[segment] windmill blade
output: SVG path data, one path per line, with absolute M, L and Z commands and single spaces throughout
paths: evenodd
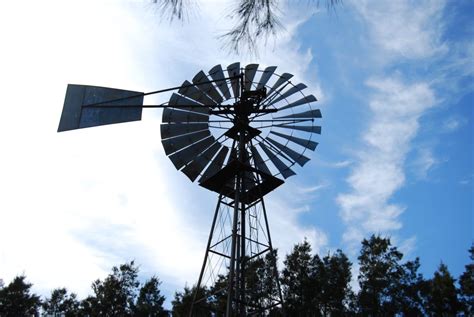
M 221 103 L 223 100 L 222 96 L 221 96 L 212 83 L 209 82 L 209 79 L 205 73 L 201 70 L 198 74 L 196 74 L 192 81 L 193 81 L 194 84 L 199 84 L 198 89 L 199 89 L 204 92 L 210 97 L 217 103 Z
M 292 118 L 321 118 L 321 113 L 319 109 L 315 109 L 317 110 L 310 110 L 305 112 L 288 115 L 286 116 L 276 117 L 273 119 Z
M 181 149 L 201 140 L 209 136 L 211 132 L 208 130 L 198 132 L 184 135 L 162 140 L 162 142 L 166 155 L 169 155 Z
M 262 74 L 259 82 L 256 89 L 258 90 L 264 87 L 273 74 L 277 67 L 275 66 L 269 66 L 264 70 Z
M 309 95 L 302 98 L 287 105 L 282 107 L 278 108 L 278 112 L 279 111 L 295 107 L 301 105 L 306 104 L 311 102 L 315 102 L 318 100 L 313 95 Z M 276 102 L 277 101 L 273 101 L 271 104 Z
M 251 90 L 251 86 L 257 70 L 259 65 L 260 64 L 249 64 L 245 67 L 244 80 L 244 90 L 249 91 Z
M 269 132 L 271 133 L 286 139 L 300 145 L 313 151 L 315 150 L 318 143 L 310 140 L 304 139 L 281 133 L 274 131 Z
M 286 123 L 284 124 L 279 124 L 274 126 L 278 127 L 285 128 L 303 131 L 311 133 L 314 133 L 321 134 L 321 126 L 306 126 L 290 125 Z
M 160 129 L 161 127 L 161 139 L 165 139 L 178 136 L 184 134 L 192 133 L 195 132 L 208 129 L 208 124 L 204 123 L 179 123 L 177 124 L 161 124 Z
M 210 108 L 185 97 L 177 94 L 173 93 L 168 104 L 170 106 L 180 106 L 179 109 L 189 111 L 205 114 L 209 115 L 210 111 Z M 185 106 L 189 106 L 190 107 L 185 107 Z
M 288 82 L 294 75 L 287 73 L 285 73 L 281 75 L 271 88 L 267 94 L 267 96 L 269 96 L 279 87 L 286 82 Z
M 268 105 L 274 104 L 306 88 L 308 87 L 305 84 L 301 83 L 292 87 L 275 99 L 271 101 Z
M 215 83 L 218 88 L 226 99 L 230 99 L 231 95 L 226 80 L 224 80 L 225 77 L 222 68 L 220 64 L 219 64 L 215 66 L 209 71 L 209 75 L 213 78 L 212 79 L 216 81 Z
M 267 136 L 266 140 L 267 140 L 284 153 L 288 155 L 291 159 L 298 163 L 300 166 L 304 166 L 310 159 L 305 156 L 278 142 Z
M 102 87 L 69 84 L 67 88 L 66 95 L 58 129 L 58 132 L 118 123 L 121 123 L 141 120 L 143 100 L 143 93 L 139 92 Z M 107 103 L 107 107 L 85 107 L 85 106 L 101 102 L 101 103 L 124 98 L 128 98 L 123 100 Z M 137 107 L 123 107 L 123 105 L 137 105 Z
M 167 123 L 181 123 L 204 122 L 208 122 L 209 120 L 209 116 L 191 112 L 186 111 L 182 111 L 175 109 L 169 108 L 165 108 L 163 111 L 162 118 L 162 122 Z
M 202 91 L 195 86 L 187 80 L 183 82 L 182 87 L 177 91 L 181 94 L 202 104 L 209 105 L 214 105 L 217 103 L 210 98 Z
M 228 152 L 228 148 L 224 145 L 219 152 L 209 165 L 202 176 L 199 181 L 199 183 L 202 183 L 210 177 L 217 173 L 222 167 L 223 165 Z
M 232 77 L 240 75 L 240 64 L 241 63 L 237 62 L 228 66 L 227 69 L 229 77 Z M 234 97 L 235 98 L 241 97 L 240 96 L 240 78 L 233 78 L 235 79 L 231 79 L 231 84 Z
M 178 170 L 198 156 L 201 153 L 212 144 L 215 142 L 215 138 L 212 135 L 208 137 L 168 156 L 172 162 Z
M 291 170 L 289 166 L 285 165 L 276 155 L 275 153 L 271 152 L 271 151 L 263 142 L 259 143 L 259 144 L 262 149 L 266 154 L 285 179 L 293 175 L 295 175 L 295 172 Z
M 190 180 L 194 182 L 194 181 L 204 169 L 211 160 L 222 146 L 217 141 L 215 143 L 198 156 L 187 165 L 181 170 Z
M 264 161 L 258 151 L 254 146 L 251 146 L 251 152 L 253 156 L 253 159 L 257 169 L 266 173 L 270 175 L 272 175 L 269 169 L 266 165 Z

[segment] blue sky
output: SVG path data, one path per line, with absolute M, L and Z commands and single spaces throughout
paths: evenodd
M 28 1 L 0 3 L 0 32 L 5 43 L 0 55 L 3 114 L 0 119 L 3 151 L 0 167 L 2 194 L 0 205 L 0 278 L 7 282 L 16 274 L 26 274 L 38 293 L 45 294 L 52 288 L 65 286 L 85 297 L 93 280 L 107 275 L 112 266 L 134 258 L 141 266 L 143 277 L 158 274 L 168 299 L 186 284 L 195 283 L 201 263 L 216 196 L 192 183 L 172 166 L 161 148 L 159 130 L 161 111 L 145 111 L 141 122 L 56 134 L 67 83 L 77 83 L 145 91 L 179 85 L 202 69 L 206 71 L 216 64 L 226 65 L 236 61 L 278 66 L 279 73 L 289 72 L 309 87 L 307 92 L 317 96 L 323 116 L 320 143 L 310 162 L 266 199 L 274 243 L 282 259 L 292 246 L 306 237 L 321 254 L 341 247 L 355 263 L 361 239 L 375 233 L 390 236 L 408 259 L 420 256 L 424 276 L 429 278 L 442 260 L 456 277 L 464 270 L 473 236 L 473 145 L 474 5 L 469 1 L 346 1 L 334 14 L 308 6 L 306 2 L 280 1 L 284 31 L 261 50 L 259 56 L 239 55 L 222 50 L 219 36 L 233 25 L 226 13 L 231 1 L 200 1 L 183 24 L 162 22 L 156 8 L 146 1 Z M 148 98 L 147 103 L 166 101 L 167 95 Z

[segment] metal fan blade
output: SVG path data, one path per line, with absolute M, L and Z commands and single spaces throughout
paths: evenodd
M 209 105 L 214 105 L 217 103 L 210 98 L 202 91 L 195 86 L 187 80 L 181 85 L 185 87 L 181 87 L 177 92 L 181 94 L 202 104 Z
M 203 122 L 208 122 L 209 120 L 209 116 L 191 112 L 184 111 L 168 108 L 163 109 L 162 122 L 167 123 L 180 123 Z
M 275 99 L 271 101 L 268 105 L 274 104 L 286 98 L 287 98 L 295 93 L 296 93 L 308 87 L 305 84 L 301 83 L 294 86 L 292 87 Z
M 279 87 L 293 77 L 293 75 L 288 73 L 283 73 L 274 84 L 270 90 L 268 91 L 267 96 L 269 96 Z
M 312 102 L 316 102 L 318 100 L 312 95 L 308 95 L 310 96 L 306 96 L 285 106 L 278 108 L 278 112 L 279 111 L 295 107 L 300 105 L 305 104 Z M 275 101 L 271 102 L 274 103 Z
M 310 159 L 286 146 L 274 140 L 267 136 L 267 140 L 287 155 L 301 166 L 304 166 Z
M 224 96 L 226 99 L 230 99 L 231 97 L 228 85 L 226 80 L 224 80 L 225 77 L 222 68 L 220 64 L 219 64 L 215 66 L 209 71 L 209 75 L 213 78 L 211 79 L 216 80 L 215 84 Z
M 241 63 L 237 62 L 228 66 L 227 69 L 229 77 L 232 77 L 240 75 L 240 64 Z M 240 78 L 233 78 L 235 79 L 231 79 L 231 84 L 234 96 L 236 98 L 240 97 Z
M 212 135 L 208 137 L 168 156 L 172 162 L 178 170 L 198 156 L 201 153 L 212 144 L 215 142 L 215 138 Z
M 221 96 L 212 83 L 209 82 L 209 79 L 205 73 L 201 70 L 192 80 L 194 84 L 201 84 L 197 86 L 200 90 L 204 92 L 210 97 L 217 103 L 221 103 L 223 100 L 222 96 Z
M 251 146 L 251 154 L 252 152 L 254 162 L 257 169 L 262 171 L 270 175 L 272 174 L 266 165 L 257 149 L 253 146 Z
M 66 95 L 59 125 L 58 132 L 90 127 L 141 120 L 143 100 L 143 93 L 139 92 L 102 87 L 69 84 L 67 88 Z M 91 104 L 124 98 L 133 97 L 133 98 L 107 103 L 111 107 L 83 107 Z M 122 107 L 122 105 L 137 105 L 137 107 Z
M 311 133 L 314 133 L 321 134 L 321 126 L 301 126 L 285 124 L 279 124 L 274 126 L 278 127 L 285 128 L 303 131 Z
M 314 151 L 318 143 L 313 141 L 296 137 L 273 131 L 269 132 L 271 133 L 291 141 L 304 147 Z
M 257 70 L 259 65 L 260 64 L 249 64 L 245 67 L 244 80 L 244 90 L 248 91 L 251 90 L 251 86 Z
M 263 88 L 274 73 L 277 67 L 275 66 L 269 66 L 264 70 L 262 74 L 259 82 L 256 89 L 258 90 L 259 89 Z
M 169 155 L 181 149 L 201 140 L 209 136 L 211 132 L 208 130 L 198 132 L 184 135 L 166 139 L 162 141 L 163 146 L 166 154 Z
M 260 145 L 260 146 L 281 174 L 285 179 L 293 175 L 295 175 L 295 172 L 291 170 L 289 166 L 285 165 L 276 155 L 275 153 L 271 152 L 271 150 L 262 142 L 258 144 Z
M 194 182 L 194 181 L 204 169 L 211 160 L 222 146 L 217 142 L 216 142 L 193 160 L 181 170 L 190 180 Z
M 317 110 L 312 110 L 300 113 L 293 114 L 285 116 L 277 117 L 275 117 L 275 119 L 290 118 L 321 118 L 321 113 L 319 109 L 315 109 Z
M 228 152 L 228 148 L 224 145 L 222 148 L 216 156 L 209 165 L 202 176 L 199 181 L 199 183 L 202 183 L 210 177 L 217 173 L 222 167 Z
M 180 106 L 179 109 L 189 111 L 205 114 L 209 115 L 210 112 L 210 108 L 194 101 L 194 100 L 189 99 L 175 93 L 173 93 L 168 104 L 170 106 Z M 185 106 L 191 106 L 189 107 L 183 107 Z
M 180 135 L 185 134 L 191 133 L 203 130 L 208 129 L 208 124 L 204 123 L 180 123 L 176 124 L 161 124 L 161 137 L 162 139 L 166 139 L 171 137 L 175 137 Z

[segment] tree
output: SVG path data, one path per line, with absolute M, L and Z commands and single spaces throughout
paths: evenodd
M 315 295 L 318 290 L 314 288 L 311 282 L 311 277 L 313 269 L 311 251 L 311 247 L 308 241 L 306 239 L 303 243 L 295 245 L 292 252 L 286 256 L 284 263 L 285 266 L 282 272 L 282 283 L 284 298 L 286 313 L 290 316 L 313 316 L 314 312 L 314 307 L 313 307 Z
M 461 275 L 459 280 L 461 300 L 464 305 L 465 314 L 468 316 L 474 315 L 474 243 L 469 250 L 470 255 L 471 263 L 465 266 L 465 272 Z
M 345 254 L 341 250 L 337 250 L 333 255 L 329 254 L 322 259 L 316 254 L 313 258 L 313 265 L 314 269 L 311 276 L 312 284 L 316 298 L 315 303 L 316 310 L 323 316 L 346 316 L 350 313 L 349 308 L 354 296 L 350 287 L 351 275 L 351 263 Z
M 32 284 L 25 282 L 26 276 L 16 276 L 10 284 L 0 290 L 0 316 L 5 317 L 18 317 L 36 315 L 41 304 L 39 296 L 30 293 L 30 291 Z
M 247 50 L 251 52 L 255 52 L 259 40 L 267 41 L 269 37 L 275 36 L 283 27 L 280 21 L 279 10 L 279 0 L 241 0 L 236 2 L 237 4 L 228 17 L 237 21 L 230 31 L 224 33 L 221 37 L 224 41 L 226 46 L 231 50 L 238 52 L 242 50 Z M 186 0 L 152 0 L 157 3 L 163 14 L 169 17 L 170 21 L 176 18 L 181 20 L 187 16 L 187 11 L 192 10 L 190 1 Z M 338 4 L 342 3 L 342 0 L 326 0 L 326 7 L 335 9 Z M 319 8 L 320 0 L 315 1 L 311 1 Z
M 88 298 L 86 303 L 83 304 L 83 308 L 91 310 L 93 316 L 132 316 L 134 311 L 136 297 L 139 284 L 137 279 L 138 273 L 138 269 L 135 265 L 133 260 L 129 263 L 123 264 L 118 267 L 113 267 L 112 274 L 109 274 L 104 281 L 98 280 L 92 283 L 92 287 L 95 296 Z
M 433 279 L 429 281 L 429 289 L 427 301 L 427 311 L 430 316 L 456 316 L 461 309 L 461 305 L 457 298 L 457 293 L 455 285 L 455 280 L 451 275 L 446 265 L 441 263 L 434 275 Z
M 188 317 L 190 312 L 195 290 L 195 287 L 191 288 L 191 289 L 186 286 L 183 292 L 176 292 L 174 300 L 172 302 L 172 317 Z M 198 317 L 209 317 L 213 316 L 212 311 L 210 305 L 208 301 L 202 301 L 193 307 L 193 316 Z M 206 288 L 200 288 L 197 294 L 196 298 L 206 298 L 206 295 L 208 292 Z
M 168 316 L 168 313 L 164 310 L 163 305 L 165 298 L 160 292 L 159 287 L 161 283 L 157 277 L 153 275 L 141 288 L 138 297 L 136 305 L 135 312 L 134 316 L 139 316 L 148 317 L 153 316 L 155 317 Z
M 59 288 L 52 291 L 50 298 L 46 298 L 42 305 L 44 312 L 50 315 L 56 316 L 60 316 L 71 317 L 79 316 L 79 303 L 76 294 L 72 293 L 68 295 L 66 288 Z
M 418 271 L 420 265 L 419 258 L 417 258 L 413 261 L 407 261 L 403 266 L 403 274 L 400 280 L 396 300 L 399 304 L 400 312 L 405 316 L 426 316 L 425 308 L 425 299 L 429 286 L 422 276 Z
M 396 314 L 400 309 L 397 297 L 399 297 L 400 283 L 404 272 L 402 267 L 399 263 L 403 256 L 395 247 L 391 247 L 390 239 L 372 235 L 369 240 L 364 239 L 362 242 L 362 248 L 358 258 L 360 266 L 360 270 L 358 278 L 360 287 L 360 291 L 358 295 L 358 301 L 360 313 L 365 316 L 391 316 Z

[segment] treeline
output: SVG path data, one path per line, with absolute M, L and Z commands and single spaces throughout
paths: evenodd
M 403 261 L 403 254 L 386 238 L 374 236 L 363 240 L 358 260 L 358 292 L 351 288 L 351 269 L 353 265 L 341 250 L 322 256 L 312 254 L 311 245 L 306 241 L 294 246 L 293 251 L 284 258 L 282 271 L 278 273 L 282 291 L 286 316 L 469 316 L 474 316 L 474 244 L 469 251 L 471 260 L 457 281 L 449 272 L 447 266 L 441 263 L 431 279 L 425 279 L 419 271 L 420 263 L 418 258 L 412 261 Z M 138 268 L 133 261 L 114 268 L 104 280 L 97 280 L 92 283 L 92 295 L 82 300 L 64 288 L 54 289 L 50 296 L 43 299 L 31 292 L 31 284 L 27 282 L 25 276 L 18 276 L 7 285 L 0 285 L 0 317 L 33 315 L 74 317 L 83 316 L 187 316 L 192 301 L 194 289 L 186 287 L 174 295 L 171 312 L 163 308 L 165 298 L 160 291 L 160 281 L 155 275 L 141 284 L 138 279 Z M 248 293 L 246 301 L 257 306 L 270 298 L 278 296 L 276 279 L 270 268 L 276 259 L 276 252 L 263 259 L 249 263 L 247 272 Z M 205 296 L 226 285 L 226 277 L 221 275 L 211 288 L 199 290 L 200 296 L 209 298 L 197 306 L 194 316 L 220 316 L 225 304 L 225 295 Z M 276 307 L 267 313 L 268 316 L 283 316 L 282 307 Z

